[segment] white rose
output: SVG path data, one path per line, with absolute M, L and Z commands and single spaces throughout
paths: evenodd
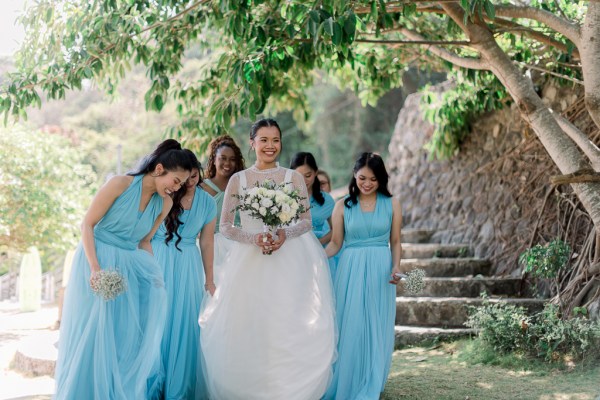
M 287 213 L 283 212 L 281 212 L 278 216 L 282 223 L 288 223 L 291 219 L 291 215 Z
M 273 201 L 269 198 L 264 198 L 260 201 L 260 205 L 263 207 L 268 208 L 272 206 L 273 206 Z
M 272 206 L 270 209 L 270 210 L 272 214 L 276 214 L 280 211 L 279 210 L 276 206 Z
M 251 196 L 255 196 L 259 193 L 259 189 L 256 187 L 253 188 L 248 191 L 249 196 L 250 195 Z
M 264 207 L 260 207 L 259 210 L 259 212 L 261 216 L 265 216 L 267 212 L 267 209 Z
M 263 197 L 267 195 L 268 190 L 265 188 L 262 187 L 258 189 L 257 193 L 261 196 Z
M 251 206 L 255 209 L 258 210 L 259 208 L 260 207 L 258 202 L 253 202 Z
M 293 210 L 291 208 L 288 204 L 283 203 L 281 206 L 281 211 L 284 213 L 289 213 Z
M 291 209 L 295 212 L 298 210 L 299 206 L 298 202 L 297 202 L 293 200 L 292 201 L 290 205 Z
M 275 190 L 269 189 L 266 192 L 266 196 L 270 197 L 274 197 L 275 195 Z

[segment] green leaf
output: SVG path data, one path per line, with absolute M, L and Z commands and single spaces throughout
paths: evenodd
M 487 15 L 491 20 L 495 19 L 495 7 L 493 3 L 489 0 L 485 0 L 484 3 L 484 8 Z

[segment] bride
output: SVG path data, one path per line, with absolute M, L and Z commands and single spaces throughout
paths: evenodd
M 219 267 L 215 268 L 217 288 L 214 296 L 208 300 L 199 318 L 201 329 L 201 347 L 204 359 L 208 396 L 211 400 L 259 399 L 264 400 L 317 400 L 322 397 L 331 379 L 331 367 L 335 360 L 336 336 L 333 299 L 327 259 L 322 247 L 312 231 L 310 212 L 306 211 L 295 225 L 277 230 L 276 236 L 263 233 L 263 223 L 241 212 L 241 228 L 234 226 L 235 209 L 239 202 L 237 195 L 267 179 L 280 183 L 290 182 L 300 190 L 307 210 L 309 206 L 307 193 L 303 178 L 296 172 L 279 166 L 276 160 L 282 148 L 280 128 L 273 119 L 261 119 L 251 127 L 250 143 L 258 159 L 253 166 L 232 176 L 226 190 L 220 225 L 221 234 L 235 241 L 232 251 Z

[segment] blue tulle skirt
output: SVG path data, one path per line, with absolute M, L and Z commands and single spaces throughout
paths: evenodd
M 56 372 L 56 390 L 55 399 L 121 399 L 145 399 L 148 388 L 148 378 L 156 373 L 159 367 L 159 353 L 166 311 L 165 290 L 159 266 L 151 254 L 141 249 L 125 249 L 96 240 L 96 249 L 98 260 L 102 268 L 117 269 L 127 280 L 127 291 L 113 300 L 106 301 L 93 293 L 89 285 L 90 268 L 80 243 L 74 257 L 72 270 L 66 294 L 60 332 L 59 348 Z
M 339 260 L 334 287 L 336 298 L 336 314 L 339 331 L 338 358 L 334 368 L 333 380 L 324 398 L 328 400 L 377 400 L 384 388 L 389 371 L 394 344 L 395 286 L 389 283 L 391 268 L 391 253 L 388 247 L 360 247 L 358 248 L 345 248 Z
M 179 400 L 190 400 L 207 398 L 200 364 L 200 328 L 197 321 L 204 290 L 204 279 L 203 265 L 200 253 L 195 243 L 186 244 L 180 243 L 179 247 L 181 251 L 176 250 L 171 241 L 167 247 L 161 239 L 152 241 L 154 254 L 162 269 L 167 295 L 167 314 L 165 328 L 161 345 L 161 369 L 157 387 L 148 397 L 152 399 Z

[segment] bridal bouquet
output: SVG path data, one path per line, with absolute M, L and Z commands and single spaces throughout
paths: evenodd
M 262 221 L 264 227 L 266 232 L 274 233 L 279 227 L 288 225 L 298 220 L 299 216 L 307 210 L 301 202 L 304 198 L 300 196 L 300 192 L 290 184 L 277 184 L 271 180 L 266 180 L 261 183 L 256 183 L 255 187 L 248 190 L 242 195 L 233 195 L 240 199 L 240 203 L 235 210 L 248 212 L 252 217 Z
M 112 300 L 127 290 L 127 283 L 125 277 L 117 271 L 107 269 L 95 273 L 92 278 L 91 287 L 95 294 L 107 301 Z

